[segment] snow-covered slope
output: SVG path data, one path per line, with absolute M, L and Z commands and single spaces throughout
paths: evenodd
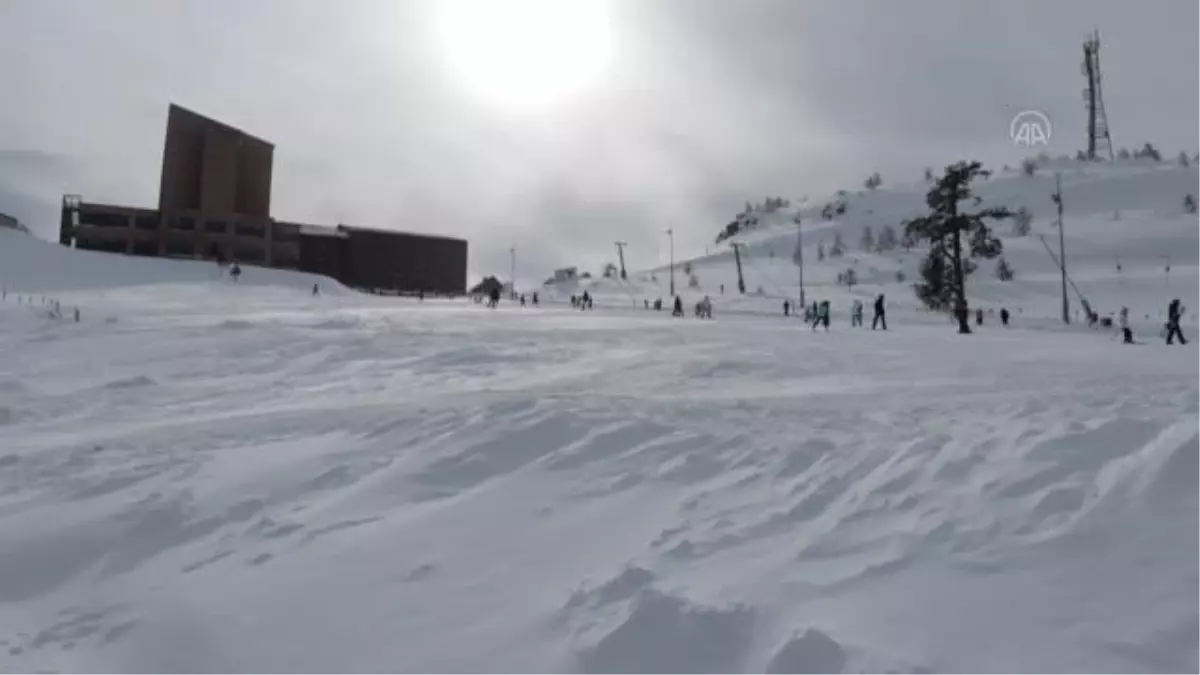
M 1033 176 L 1003 171 L 975 185 L 984 205 L 1026 206 L 1034 216 L 1032 234 L 1024 237 L 1012 236 L 1010 221 L 997 225 L 1016 279 L 1001 283 L 995 276 L 995 262 L 983 260 L 967 284 L 970 304 L 997 311 L 1005 306 L 1027 325 L 1052 326 L 1061 315 L 1060 271 L 1038 236 L 1043 236 L 1056 256 L 1059 248 L 1052 195 L 1056 171 L 1062 174 L 1066 247 L 1070 277 L 1092 306 L 1103 315 L 1114 315 L 1125 305 L 1142 330 L 1157 331 L 1169 300 L 1178 296 L 1189 308 L 1198 308 L 1200 280 L 1197 275 L 1198 233 L 1197 215 L 1182 212 L 1183 195 L 1197 193 L 1198 168 L 1130 161 L 1111 164 L 1052 162 Z M 919 308 L 911 288 L 924 253 L 917 249 L 876 254 L 859 250 L 863 227 L 871 227 L 876 235 L 888 224 L 901 234 L 903 220 L 925 212 L 924 197 L 929 184 L 919 183 L 846 196 L 847 212 L 835 221 L 822 221 L 818 214 L 825 201 L 812 201 L 804 208 L 759 215 L 760 227 L 734 239 L 744 242 L 743 274 L 749 296 L 736 295 L 737 277 L 732 251 L 727 247 L 701 259 L 676 261 L 675 288 L 690 302 L 708 293 L 714 300 L 717 311 L 782 312 L 782 300 L 798 298 L 799 270 L 793 262 L 797 228 L 792 219 L 799 212 L 804 246 L 806 300 L 831 299 L 835 318 L 847 323 L 850 304 L 855 297 L 869 303 L 882 292 L 893 310 L 912 315 Z M 663 267 L 631 275 L 628 282 L 600 279 L 550 291 L 554 297 L 588 289 L 605 304 L 641 307 L 644 299 L 669 298 L 669 271 Z M 838 231 L 847 246 L 845 257 L 817 260 L 818 245 L 829 250 Z M 853 267 L 860 284 L 851 289 L 836 284 L 839 273 Z M 701 285 L 690 288 L 683 267 L 688 264 Z M 1070 291 L 1073 311 L 1082 311 L 1075 289 Z M 1188 312 L 1185 322 L 1196 326 L 1197 312 Z
M 281 273 L 275 285 L 233 285 L 189 264 L 84 254 L 25 239 L 17 246 L 0 245 L 0 276 L 12 291 L 0 310 L 0 670 L 173 671 L 537 671 L 634 672 L 1195 671 L 1198 660 L 1198 367 L 1195 347 L 1127 346 L 1095 332 L 984 328 L 965 338 L 934 319 L 894 311 L 888 333 L 835 326 L 828 335 L 780 319 L 770 298 L 719 299 L 715 321 L 681 321 L 624 306 L 626 286 L 603 290 L 596 311 L 433 302 L 345 294 L 311 298 L 309 278 Z M 1145 201 L 1141 237 L 1174 241 L 1170 293 L 1195 277 L 1196 224 Z M 1084 262 L 1142 246 L 1099 213 L 1072 217 L 1080 232 L 1078 284 L 1092 291 Z M 1154 245 L 1124 264 L 1126 299 L 1153 305 L 1161 291 L 1128 280 L 1157 278 Z M 48 317 L 41 294 L 85 308 L 81 323 Z M 1027 312 L 1052 317 L 1058 291 L 1033 285 Z M 155 284 L 140 284 L 124 264 L 153 266 Z M 719 258 L 695 263 L 729 272 Z
M 0 229 L 0 285 L 12 292 L 28 291 L 38 293 L 84 291 L 163 284 L 187 284 L 206 283 L 223 280 L 221 270 L 212 262 L 166 259 L 119 255 L 103 252 L 70 249 L 12 230 Z M 322 290 L 338 293 L 349 292 L 334 280 L 318 275 L 246 265 L 242 265 L 243 274 L 238 284 L 311 290 L 313 284 L 318 283 Z

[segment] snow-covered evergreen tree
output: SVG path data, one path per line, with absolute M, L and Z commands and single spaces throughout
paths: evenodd
M 836 232 L 833 244 L 829 252 L 829 256 L 832 258 L 839 258 L 843 256 L 845 252 L 845 245 L 840 232 Z
M 876 248 L 880 251 L 890 251 L 895 249 L 898 244 L 898 237 L 895 228 L 889 224 L 882 227 L 876 242 Z
M 1031 231 L 1031 226 L 1033 215 L 1026 206 L 1021 206 L 1013 215 L 1013 220 L 1012 233 L 1016 236 L 1028 236 Z
M 1009 281 L 1013 279 L 1015 275 L 1011 267 L 1007 261 L 1003 256 L 1000 256 L 997 261 L 996 266 L 996 275 L 999 280 L 1004 281 Z
M 922 266 L 923 281 L 915 286 L 918 297 L 932 309 L 945 309 L 948 302 L 956 309 L 960 333 L 971 333 L 966 310 L 965 278 L 975 269 L 971 257 L 994 258 L 1002 253 L 1002 243 L 992 232 L 985 220 L 1010 218 L 1013 214 L 1005 207 L 988 207 L 972 213 L 960 209 L 960 203 L 973 201 L 971 182 L 987 173 L 978 161 L 963 161 L 947 167 L 944 175 L 928 192 L 926 198 L 929 214 L 905 221 L 905 230 L 917 239 L 930 241 L 930 251 Z
M 865 252 L 873 251 L 875 246 L 875 242 L 872 228 L 869 226 L 864 226 L 860 240 L 860 249 Z

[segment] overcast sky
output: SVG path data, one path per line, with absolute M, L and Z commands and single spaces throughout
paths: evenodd
M 276 218 L 328 224 L 344 223 L 458 236 L 469 240 L 471 276 L 508 273 L 510 245 L 518 248 L 519 279 L 541 281 L 558 265 L 576 264 L 593 271 L 615 257 L 612 241 L 625 239 L 632 269 L 657 264 L 665 254 L 664 227 L 675 227 L 677 254 L 701 252 L 746 201 L 773 195 L 795 198 L 857 187 L 874 170 L 888 180 L 907 180 L 961 158 L 1015 164 L 1024 153 L 1007 138 L 1010 119 L 1020 109 L 1043 110 L 1054 123 L 1049 152 L 1072 154 L 1086 144 L 1080 42 L 1093 27 L 1101 30 L 1104 98 L 1116 147 L 1154 142 L 1166 156 L 1198 148 L 1198 3 L 1194 0 L 996 0 L 612 0 L 616 54 L 605 75 L 580 96 L 532 114 L 497 109 L 465 94 L 446 70 L 431 28 L 429 0 L 104 0 L 0 0 L 0 211 L 18 214 L 40 237 L 55 238 L 60 195 L 79 192 L 86 200 L 154 207 L 167 107 L 173 101 L 276 144 L 272 210 Z

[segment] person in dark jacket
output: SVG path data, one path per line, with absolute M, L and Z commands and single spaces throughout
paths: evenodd
M 981 307 L 976 310 L 976 322 L 977 326 L 982 326 L 984 319 L 984 313 Z
M 1179 324 L 1184 310 L 1183 306 L 1178 298 L 1171 300 L 1168 309 L 1168 316 L 1166 342 L 1169 345 L 1173 344 L 1173 338 L 1177 336 L 1181 345 L 1186 345 L 1187 342 L 1182 333 Z
M 784 300 L 783 305 L 783 310 L 785 317 L 789 316 L 790 312 L 790 303 L 788 300 Z
M 1000 318 L 1004 326 L 1008 326 L 1010 315 L 1006 308 L 1002 308 L 1000 312 Z
M 881 293 L 876 299 L 874 305 L 874 313 L 872 325 L 872 329 L 875 330 L 878 324 L 881 324 L 883 330 L 887 331 L 885 308 L 885 296 Z
M 674 302 L 674 306 L 672 316 L 677 317 L 683 317 L 684 315 L 682 301 L 680 296 L 676 296 Z

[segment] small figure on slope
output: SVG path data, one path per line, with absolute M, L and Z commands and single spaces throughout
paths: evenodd
M 828 333 L 830 322 L 830 302 L 827 300 L 822 300 L 817 306 L 817 310 L 815 314 L 815 319 L 812 324 L 812 330 L 816 330 L 817 326 L 822 325 Z
M 887 330 L 885 307 L 885 296 L 881 293 L 876 299 L 874 305 L 874 313 L 872 325 L 872 329 L 875 330 L 877 325 L 881 325 L 882 330 Z
M 1168 309 L 1168 316 L 1166 342 L 1169 345 L 1173 344 L 1173 338 L 1177 336 L 1181 345 L 1186 345 L 1187 342 L 1182 333 L 1179 324 L 1184 311 L 1184 307 L 1178 298 L 1171 300 Z
M 1134 344 L 1133 336 L 1128 317 L 1128 307 L 1122 307 L 1119 313 L 1119 322 L 1124 344 Z

